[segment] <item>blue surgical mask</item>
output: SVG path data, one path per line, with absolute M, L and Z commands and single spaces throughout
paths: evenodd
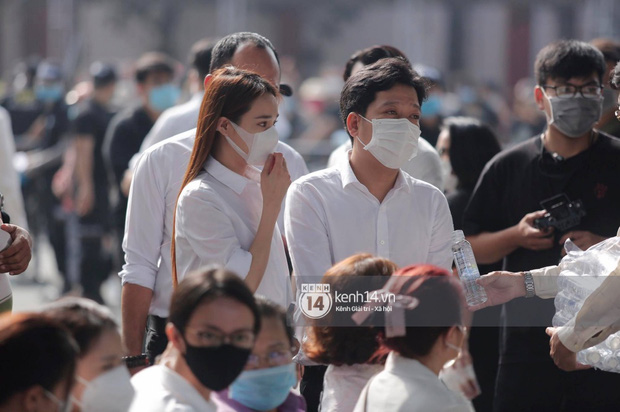
M 44 103 L 54 103 L 62 99 L 63 95 L 63 88 L 61 84 L 57 84 L 47 85 L 40 84 L 35 87 L 36 98 L 40 101 Z
M 233 382 L 229 389 L 229 397 L 249 408 L 260 411 L 267 411 L 278 407 L 286 400 L 292 387 L 297 383 L 297 376 L 294 362 L 285 365 L 269 368 L 245 371 Z
M 441 98 L 436 94 L 430 94 L 427 99 L 422 105 L 421 112 L 423 117 L 432 117 L 437 116 L 441 113 L 441 109 L 442 103 Z
M 149 93 L 149 104 L 151 108 L 159 112 L 162 112 L 167 109 L 175 105 L 180 95 L 180 91 L 178 87 L 170 83 L 168 83 L 163 85 L 152 88 Z

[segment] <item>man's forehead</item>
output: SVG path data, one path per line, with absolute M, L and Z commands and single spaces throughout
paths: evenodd
M 564 84 L 570 84 L 579 85 L 591 83 L 599 83 L 599 76 L 595 73 L 590 74 L 592 75 L 586 76 L 575 76 L 567 79 L 563 78 L 554 78 L 550 77 L 547 82 L 548 83 L 559 84 L 557 85 Z
M 377 106 L 381 106 L 393 104 L 402 104 L 411 105 L 419 107 L 419 101 L 416 90 L 412 87 L 403 85 L 397 85 L 388 90 L 377 92 L 375 99 L 373 103 Z
M 231 60 L 231 64 L 238 68 L 255 72 L 270 81 L 279 81 L 280 70 L 277 61 L 273 52 L 270 48 L 266 48 L 260 47 L 255 44 L 250 42 L 246 42 L 238 47 Z

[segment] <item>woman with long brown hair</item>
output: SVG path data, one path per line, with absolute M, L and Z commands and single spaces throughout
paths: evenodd
M 278 115 L 278 93 L 274 86 L 256 74 L 226 66 L 212 74 L 202 102 L 194 147 L 178 200 L 173 232 L 172 253 L 173 280 L 175 284 L 191 271 L 207 264 L 220 264 L 242 277 L 252 292 L 261 294 L 286 307 L 292 299 L 292 293 L 282 238 L 276 224 L 282 201 L 290 184 L 290 177 L 282 154 L 273 152 L 279 140 L 274 126 Z

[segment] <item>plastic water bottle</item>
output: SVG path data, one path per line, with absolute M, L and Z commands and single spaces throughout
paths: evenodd
M 465 238 L 462 230 L 457 230 L 453 232 L 453 243 L 452 248 L 455 264 L 460 278 L 465 288 L 467 305 L 472 306 L 486 302 L 487 296 L 483 288 L 476 283 L 476 279 L 480 277 L 479 271 L 475 259 L 470 243 Z

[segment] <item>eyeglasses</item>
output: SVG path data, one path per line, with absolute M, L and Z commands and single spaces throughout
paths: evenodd
M 250 354 L 250 355 L 246 364 L 246 369 L 258 369 L 261 365 L 261 361 L 264 361 L 263 364 L 269 367 L 279 366 L 287 364 L 292 361 L 292 354 L 295 348 L 291 348 L 289 349 L 285 349 L 273 351 L 263 355 Z
M 599 99 L 602 95 L 603 86 L 596 84 L 592 84 L 580 86 L 576 86 L 571 84 L 567 84 L 565 85 L 555 86 L 545 85 L 541 86 L 545 89 L 550 89 L 554 90 L 555 94 L 558 98 L 565 99 L 571 98 L 575 97 L 578 91 L 582 97 L 592 99 Z
M 208 347 L 215 347 L 220 346 L 226 343 L 240 348 L 247 349 L 253 348 L 255 337 L 253 331 L 241 331 L 228 334 L 224 334 L 211 331 L 200 330 L 194 328 L 186 327 L 186 330 L 192 332 L 196 337 L 198 342 L 197 346 Z

